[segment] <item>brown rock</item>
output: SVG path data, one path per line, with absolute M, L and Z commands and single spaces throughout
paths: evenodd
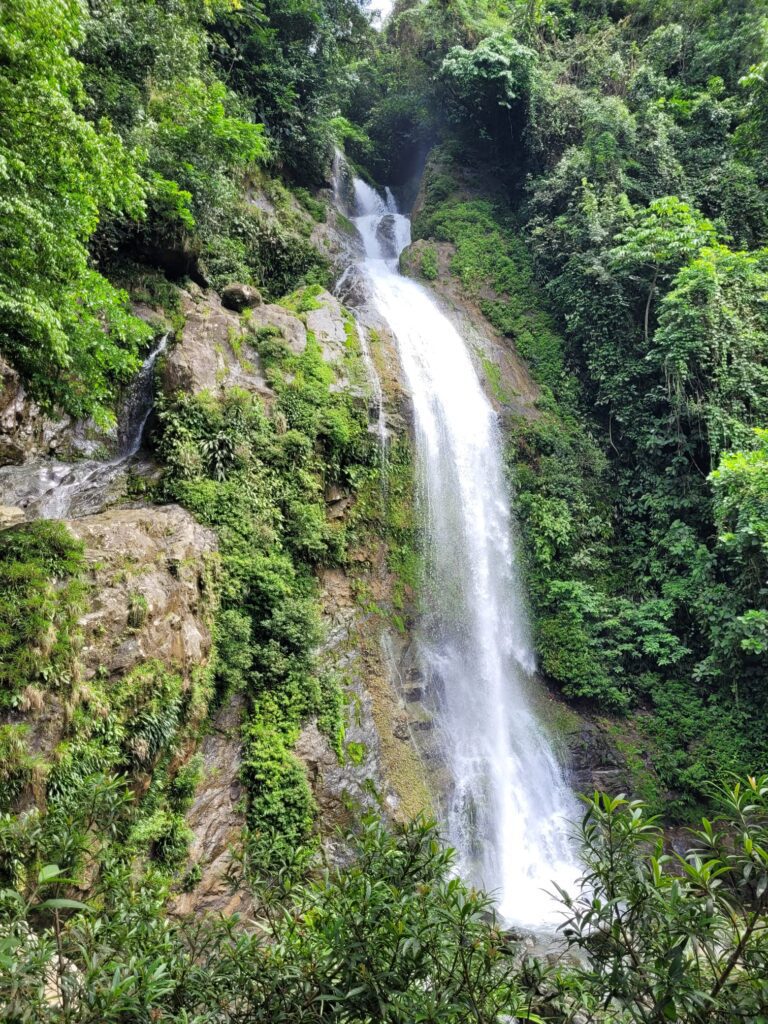
M 91 604 L 83 619 L 83 674 L 88 679 L 100 669 L 123 674 L 147 659 L 157 659 L 188 677 L 194 667 L 205 663 L 211 648 L 209 621 L 212 608 L 203 580 L 216 550 L 215 534 L 195 521 L 191 515 L 176 505 L 163 507 L 115 510 L 66 523 L 73 534 L 84 541 L 93 584 Z M 140 619 L 131 611 L 138 605 L 144 610 Z
M 173 903 L 173 911 L 180 915 L 212 911 L 230 914 L 247 910 L 250 900 L 242 893 L 231 893 L 227 880 L 227 871 L 232 861 L 231 848 L 238 843 L 245 821 L 239 806 L 242 794 L 239 773 L 241 759 L 240 726 L 244 708 L 243 697 L 236 696 L 220 710 L 202 744 L 203 776 L 187 818 L 194 837 L 189 850 L 191 865 L 201 871 L 200 880 L 192 892 L 180 894 Z
M 249 285 L 240 283 L 231 283 L 224 288 L 221 293 L 221 299 L 223 306 L 238 313 L 247 308 L 252 308 L 262 304 L 262 298 L 260 292 L 255 288 Z

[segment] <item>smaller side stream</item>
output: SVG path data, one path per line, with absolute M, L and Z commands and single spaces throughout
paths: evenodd
M 146 426 L 154 407 L 154 369 L 157 360 L 166 349 L 170 336 L 166 332 L 151 350 L 133 381 L 122 404 L 122 413 L 118 427 L 118 454 L 109 460 L 86 459 L 75 462 L 48 460 L 0 468 L 0 491 L 2 504 L 22 509 L 26 519 L 69 519 L 97 513 L 104 508 L 116 483 L 140 450 Z

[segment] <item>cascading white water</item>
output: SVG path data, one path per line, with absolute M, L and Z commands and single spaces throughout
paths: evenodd
M 578 873 L 567 832 L 576 808 L 546 736 L 532 710 L 528 694 L 535 663 L 518 572 L 498 419 L 483 391 L 463 339 L 422 286 L 398 273 L 398 256 L 410 240 L 410 221 L 399 213 L 390 192 L 385 200 L 358 178 L 354 182 L 356 223 L 365 247 L 364 271 L 368 277 L 373 304 L 395 334 L 414 406 L 421 495 L 424 507 L 426 568 L 423 620 L 420 639 L 422 667 L 436 703 L 444 758 L 451 775 L 451 792 L 445 825 L 450 842 L 457 850 L 461 872 L 498 895 L 500 913 L 508 920 L 534 928 L 553 922 L 557 907 L 549 894 L 553 881 L 569 887 Z
M 72 464 L 51 460 L 25 465 L 0 468 L 0 490 L 8 503 L 23 508 L 27 518 L 61 519 L 92 514 L 101 511 L 114 484 L 140 449 L 145 429 L 154 406 L 154 369 L 157 360 L 166 349 L 169 337 L 166 332 L 151 350 L 131 384 L 123 404 L 121 420 L 118 432 L 119 452 L 114 458 L 107 460 L 86 459 Z

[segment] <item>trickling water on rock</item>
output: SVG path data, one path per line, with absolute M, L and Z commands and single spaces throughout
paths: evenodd
M 102 511 L 119 478 L 140 448 L 147 423 L 154 407 L 154 368 L 157 358 L 165 351 L 169 335 L 165 334 L 151 351 L 132 383 L 123 405 L 123 413 L 118 430 L 119 453 L 109 461 L 89 459 L 71 463 L 48 460 L 39 463 L 0 468 L 0 490 L 3 505 L 21 508 L 27 519 L 70 519 Z
M 374 306 L 394 332 L 414 405 L 420 492 L 425 518 L 426 569 L 420 651 L 423 672 L 436 708 L 443 759 L 451 776 L 444 818 L 449 840 L 458 850 L 460 871 L 497 894 L 503 917 L 532 928 L 553 921 L 557 907 L 548 892 L 553 880 L 568 886 L 578 874 L 567 831 L 574 804 L 546 735 L 532 711 L 529 696 L 535 665 L 519 577 L 497 417 L 482 389 L 462 338 L 421 286 L 397 273 L 398 255 L 410 240 L 410 222 L 398 212 L 390 192 L 385 200 L 361 180 L 354 179 L 355 221 L 366 248 L 364 265 Z

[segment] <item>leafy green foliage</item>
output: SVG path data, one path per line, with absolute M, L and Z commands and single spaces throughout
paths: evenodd
M 221 607 L 216 626 L 219 698 L 234 688 L 247 694 L 249 710 L 243 734 L 244 748 L 242 774 L 249 800 L 249 821 L 253 832 L 272 836 L 270 858 L 309 837 L 315 809 L 303 771 L 291 751 L 303 722 L 314 716 L 338 750 L 342 731 L 342 699 L 337 683 L 320 673 L 314 653 L 320 638 L 315 567 L 345 559 L 345 526 L 327 520 L 324 493 L 329 483 L 353 489 L 375 457 L 364 410 L 347 391 L 331 389 L 339 372 L 323 358 L 322 350 L 309 331 L 305 351 L 295 355 L 275 329 L 260 329 L 252 337 L 277 398 L 268 417 L 258 397 L 232 389 L 221 399 L 180 395 L 162 410 L 159 452 L 167 467 L 163 490 L 167 497 L 179 501 L 218 533 L 222 562 Z M 307 288 L 284 300 L 297 313 L 320 307 L 319 288 Z M 347 351 L 344 372 L 353 374 L 356 348 Z
M 313 186 L 323 182 L 333 143 L 338 133 L 337 110 L 353 82 L 350 66 L 370 42 L 370 31 L 364 14 L 354 0 L 314 0 L 305 3 L 294 0 L 269 0 L 262 4 L 232 4 L 229 11 L 221 10 L 216 20 L 213 51 L 215 66 L 222 71 L 233 88 L 247 101 L 263 124 L 280 159 L 300 183 Z
M 152 869 L 138 879 L 123 856 L 114 827 L 126 807 L 126 793 L 94 780 L 91 799 L 70 804 L 70 827 L 81 849 L 88 849 L 87 833 L 100 814 L 102 845 L 93 853 L 102 863 L 95 889 L 84 903 L 77 889 L 89 862 L 73 858 L 57 844 L 57 811 L 27 822 L 14 838 L 0 817 L 0 842 L 36 850 L 35 866 L 1 892 L 0 993 L 7 1018 L 20 1024 L 69 1020 L 84 1024 L 124 1019 L 283 1022 L 308 1021 L 388 1020 L 460 1024 L 469 1019 L 491 1022 L 510 1015 L 521 1021 L 573 1023 L 587 1013 L 599 1024 L 759 1020 L 766 1001 L 767 779 L 751 778 L 722 787 L 715 796 L 723 811 L 690 834 L 691 849 L 684 855 L 666 854 L 661 830 L 639 802 L 598 794 L 588 799 L 580 831 L 585 874 L 574 892 L 559 892 L 565 917 L 560 932 L 575 956 L 540 959 L 499 926 L 487 895 L 467 888 L 452 870 L 452 858 L 430 823 L 416 822 L 389 830 L 372 817 L 344 837 L 351 856 L 344 866 L 306 874 L 312 862 L 305 848 L 281 857 L 274 871 L 265 875 L 258 842 L 247 843 L 231 881 L 259 919 L 259 928 L 244 927 L 242 920 L 211 915 L 194 921 L 166 917 L 167 883 Z
M 77 0 L 53 3 L 48 0 L 8 0 L 0 16 L 0 61 L 4 67 L 0 93 L 0 348 L 22 374 L 33 395 L 48 404 L 56 403 L 75 416 L 94 414 L 107 423 L 117 387 L 134 373 L 140 364 L 136 354 L 150 336 L 150 330 L 128 312 L 126 295 L 113 287 L 92 265 L 87 246 L 103 216 L 141 216 L 144 208 L 142 184 L 131 157 L 107 121 L 94 124 L 83 117 L 84 98 L 80 66 L 71 54 L 83 32 L 83 9 Z
M 446 80 L 449 99 L 449 117 L 453 106 L 453 118 L 471 131 L 479 130 L 482 139 L 513 141 L 515 120 L 520 124 L 519 107 L 523 105 L 529 94 L 536 54 L 508 33 L 497 33 L 484 37 L 471 51 L 461 46 L 450 49 L 442 64 L 441 72 Z
M 765 931 L 765 914 L 768 903 L 768 861 L 765 844 L 768 821 L 768 779 L 760 777 L 724 786 L 717 795 L 724 812 L 713 822 L 705 818 L 691 838 L 694 846 L 685 856 L 666 854 L 663 834 L 656 820 L 648 817 L 640 803 L 598 794 L 589 800 L 581 830 L 585 868 L 579 895 L 561 894 L 570 914 L 561 929 L 569 944 L 587 958 L 558 973 L 557 1020 L 573 1020 L 576 1013 L 590 1012 L 596 1020 L 641 1021 L 759 1020 L 767 998 L 765 966 L 768 958 Z
M 69 532 L 63 524 L 41 521 L 0 533 L 0 707 L 19 706 L 26 688 L 60 688 L 66 690 L 73 679 L 78 619 L 82 609 L 85 590 L 83 579 L 83 546 Z
M 762 424 L 768 416 L 768 374 L 765 339 L 768 328 L 768 315 L 763 298 L 768 287 L 768 250 L 751 253 L 735 252 L 721 246 L 705 249 L 676 276 L 660 310 L 659 325 L 648 360 L 660 364 L 668 381 L 669 400 L 681 435 L 687 435 L 687 444 L 706 448 L 712 461 L 726 448 L 748 444 L 752 438 L 750 426 Z

